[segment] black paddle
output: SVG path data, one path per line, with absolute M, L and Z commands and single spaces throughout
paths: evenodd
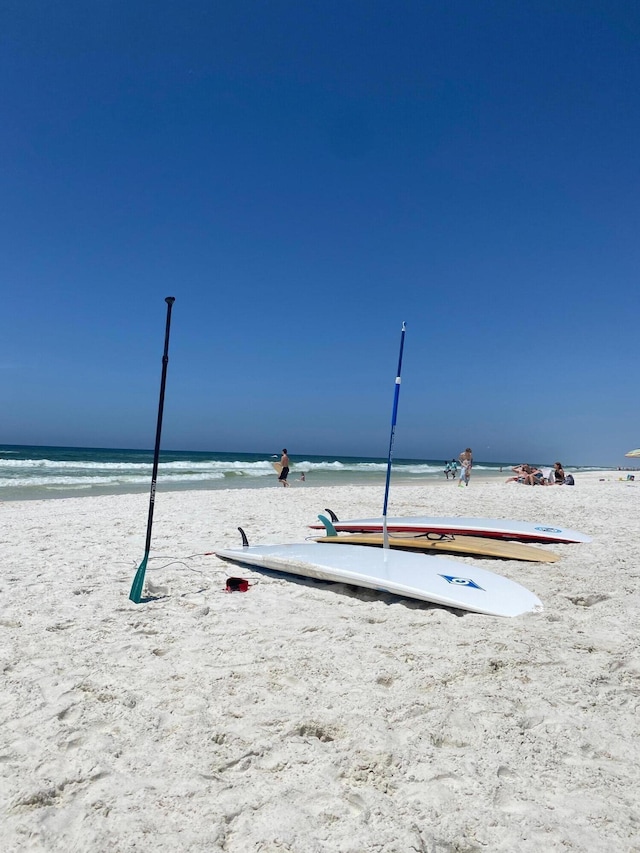
M 153 517 L 161 435 L 164 401 L 166 377 L 168 361 L 168 355 L 171 315 L 174 297 L 166 297 L 167 311 L 166 324 L 160 393 L 152 475 L 146 539 L 144 558 L 137 570 L 130 592 L 129 598 L 135 603 L 140 603 L 150 549 Z

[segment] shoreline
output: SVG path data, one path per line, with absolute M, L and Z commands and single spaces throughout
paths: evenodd
M 51 500 L 56 501 L 77 498 L 128 495 L 149 495 L 151 480 L 149 476 L 149 483 L 121 486 L 89 485 L 74 487 L 49 487 L 35 486 L 3 487 L 0 491 L 0 503 L 43 501 Z M 239 478 L 232 480 L 215 480 L 203 482 L 165 483 L 160 476 L 156 484 L 156 494 L 260 490 L 279 488 L 276 476 L 270 476 L 246 481 Z M 290 486 L 298 488 L 338 488 L 363 487 L 380 488 L 383 495 L 385 486 L 385 475 L 381 473 L 357 476 L 350 473 L 327 475 L 308 475 L 305 482 L 299 482 L 299 472 L 294 469 L 289 480 Z M 454 480 L 445 478 L 443 474 L 408 475 L 404 474 L 395 477 L 392 469 L 390 488 L 418 487 L 423 488 L 441 485 L 453 486 Z M 484 469 L 474 469 L 470 484 L 484 482 L 505 482 L 512 474 L 511 469 L 501 472 Z M 588 476 L 609 477 L 615 474 L 622 475 L 633 474 L 633 470 L 612 469 L 584 470 L 568 467 L 566 472 L 576 472 L 576 476 L 580 478 Z

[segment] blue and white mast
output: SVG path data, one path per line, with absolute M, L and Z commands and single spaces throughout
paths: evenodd
M 393 406 L 391 422 L 391 428 L 388 457 L 387 466 L 385 492 L 383 510 L 383 548 L 388 549 L 389 547 L 387 524 L 387 511 L 393 447 L 398 405 L 401 380 L 401 375 L 403 352 L 406 329 L 406 322 L 402 323 L 400 348 L 397 372 L 395 383 L 394 401 Z

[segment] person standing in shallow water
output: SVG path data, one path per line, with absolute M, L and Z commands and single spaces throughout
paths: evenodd
M 286 448 L 283 448 L 282 454 L 280 462 L 282 467 L 278 480 L 282 482 L 283 487 L 289 487 L 290 484 L 286 481 L 289 473 L 290 463 Z
M 461 467 L 458 486 L 462 486 L 463 484 L 468 487 L 473 461 L 472 452 L 471 448 L 468 447 L 460 454 L 459 459 Z

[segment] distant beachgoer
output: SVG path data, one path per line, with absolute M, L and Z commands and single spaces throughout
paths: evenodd
M 553 478 L 555 484 L 565 484 L 565 473 L 562 466 L 561 462 L 555 462 L 554 465 Z
M 522 476 L 522 471 L 523 465 L 519 465 L 517 466 L 513 466 L 511 470 L 514 472 L 514 476 L 509 477 L 505 482 L 517 482 Z
M 457 459 L 453 458 L 449 464 L 450 464 L 450 471 L 452 475 L 452 481 L 455 481 L 457 473 L 458 467 Z
M 288 476 L 290 468 L 290 461 L 287 452 L 286 447 L 282 452 L 280 463 L 282 467 L 278 480 L 281 481 L 284 487 L 289 487 L 290 485 L 287 481 Z
M 471 448 L 466 448 L 460 455 L 459 460 L 461 465 L 458 485 L 461 486 L 463 485 L 468 486 L 473 462 L 472 452 Z
M 531 472 L 527 481 L 531 485 L 544 485 L 545 481 L 544 474 L 542 470 L 536 467 L 534 467 Z
M 301 473 L 299 480 L 303 482 L 305 482 L 306 479 L 305 474 L 306 473 L 302 472 Z
M 446 462 L 443 471 L 447 480 L 449 479 L 449 475 L 452 471 L 450 462 Z M 455 479 L 455 472 L 453 472 L 453 475 Z
M 509 477 L 505 482 L 513 482 L 526 483 L 530 474 L 532 473 L 532 467 L 525 463 L 521 463 L 520 465 L 512 467 L 512 470 L 516 476 Z

